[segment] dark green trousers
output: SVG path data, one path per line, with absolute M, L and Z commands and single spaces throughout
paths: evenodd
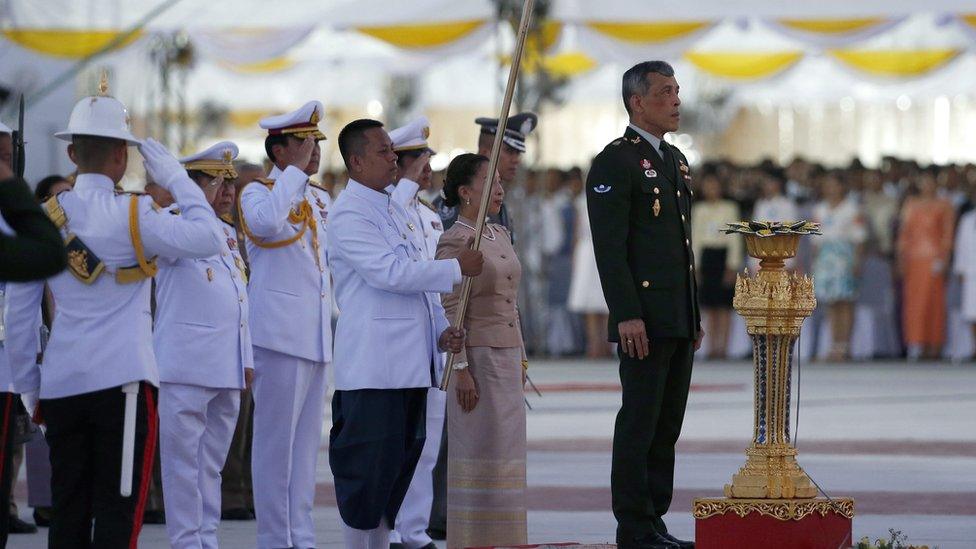
M 664 338 L 650 340 L 650 354 L 642 360 L 630 357 L 619 350 L 622 391 L 622 404 L 616 419 L 613 446 L 611 484 L 613 512 L 618 523 L 617 533 L 618 543 L 628 544 L 634 538 L 655 531 L 666 534 L 667 529 L 661 517 L 668 511 L 672 498 L 675 455 L 674 447 L 680 433 L 690 385 L 694 349 L 692 339 Z

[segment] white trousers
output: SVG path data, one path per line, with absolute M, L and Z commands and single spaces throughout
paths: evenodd
M 359 530 L 342 523 L 345 544 L 344 549 L 388 549 L 390 543 L 389 539 L 390 531 L 386 525 L 384 520 L 381 520 L 380 526 L 370 530 Z
M 445 418 L 447 393 L 437 388 L 428 389 L 426 415 L 426 441 L 409 487 L 396 519 L 395 529 L 390 532 L 389 543 L 401 543 L 408 549 L 414 549 L 423 547 L 433 542 L 426 532 L 433 502 L 433 470 L 436 464 L 440 447 Z
M 159 389 L 159 425 L 161 470 L 166 518 L 166 529 L 172 549 L 218 548 L 217 532 L 221 514 L 221 472 L 232 440 L 240 405 L 240 389 L 220 389 L 172 383 L 161 383 Z
M 255 377 L 253 386 L 254 416 L 252 451 L 252 476 L 255 510 L 257 517 L 257 546 L 262 549 L 289 547 L 300 549 L 315 547 L 314 525 L 312 519 L 316 482 L 316 465 L 321 439 L 323 416 L 327 386 L 326 365 L 254 346 Z

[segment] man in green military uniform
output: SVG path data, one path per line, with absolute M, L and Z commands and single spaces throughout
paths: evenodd
M 618 343 L 623 404 L 617 416 L 614 435 L 611 481 L 613 511 L 618 523 L 617 542 L 621 549 L 667 549 L 695 547 L 693 543 L 676 539 L 668 533 L 662 518 L 669 508 L 673 492 L 674 448 L 680 432 L 690 384 L 693 356 L 702 339 L 691 237 L 691 172 L 686 156 L 662 138 L 679 127 L 679 90 L 672 66 L 662 61 L 646 61 L 631 68 L 623 75 L 622 96 L 631 122 L 623 137 L 613 141 L 594 159 L 586 185 L 588 210 L 599 273 L 609 310 L 609 340 Z

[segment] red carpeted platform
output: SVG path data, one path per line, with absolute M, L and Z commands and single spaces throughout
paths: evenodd
M 695 540 L 697 549 L 834 549 L 850 547 L 852 543 L 852 520 L 854 511 L 853 500 L 845 498 L 793 500 L 753 500 L 716 498 L 695 500 L 694 513 L 696 520 L 696 531 Z

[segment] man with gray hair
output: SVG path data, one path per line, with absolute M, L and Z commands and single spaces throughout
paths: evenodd
M 669 508 L 673 492 L 674 446 L 679 436 L 689 390 L 694 353 L 702 338 L 691 238 L 691 175 L 688 160 L 678 149 L 664 140 L 665 134 L 679 129 L 679 89 L 672 66 L 660 60 L 639 63 L 623 74 L 622 97 L 631 121 L 623 137 L 614 140 L 594 159 L 586 185 L 588 211 L 601 284 L 609 307 L 609 339 L 618 344 L 623 403 L 615 421 L 611 481 L 613 511 L 617 522 L 617 545 L 622 549 L 693 549 L 694 543 L 676 539 L 669 534 L 662 518 Z

